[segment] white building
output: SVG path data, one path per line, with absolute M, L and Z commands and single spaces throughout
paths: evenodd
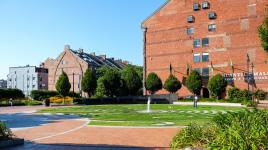
M 18 89 L 22 90 L 25 95 L 28 96 L 29 96 L 32 90 L 47 90 L 48 88 L 48 69 L 35 67 L 36 66 L 32 66 L 26 65 L 28 66 L 20 67 L 10 67 L 9 70 L 8 78 L 7 82 L 7 87 L 10 88 L 14 89 Z

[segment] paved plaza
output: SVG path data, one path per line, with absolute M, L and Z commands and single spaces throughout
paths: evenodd
M 0 120 L 4 120 L 18 138 L 23 138 L 27 141 L 24 146 L 9 148 L 6 150 L 31 150 L 35 149 L 44 150 L 52 150 L 50 149 L 65 150 L 71 149 L 73 150 L 96 149 L 169 149 L 169 144 L 179 129 L 177 128 L 166 128 L 124 127 L 88 127 L 89 119 L 73 115 L 68 115 L 58 114 L 54 115 L 48 114 L 36 114 L 35 111 L 44 108 L 41 105 L 36 107 L 12 107 L 0 108 Z

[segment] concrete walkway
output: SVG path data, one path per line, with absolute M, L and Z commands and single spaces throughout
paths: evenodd
M 11 109 L 7 108 L 4 109 L 0 108 L 0 120 L 4 120 L 12 129 L 17 137 L 27 140 L 26 145 L 7 149 L 8 150 L 32 150 L 36 149 L 41 150 L 51 150 L 55 149 L 60 150 L 66 150 L 70 149 L 73 150 L 96 149 L 169 149 L 169 144 L 172 139 L 179 130 L 178 128 L 152 128 L 110 127 L 89 127 L 88 124 L 89 120 L 87 119 L 76 116 L 54 115 L 40 115 L 31 113 L 44 107 L 15 107 Z

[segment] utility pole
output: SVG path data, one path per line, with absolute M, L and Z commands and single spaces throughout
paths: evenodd
M 74 98 L 74 77 L 75 73 L 73 71 L 73 100 Z

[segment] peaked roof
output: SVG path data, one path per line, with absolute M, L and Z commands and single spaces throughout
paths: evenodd
M 141 27 L 142 28 L 146 28 L 145 24 L 146 22 L 147 21 L 151 18 L 156 14 L 159 12 L 160 12 L 160 10 L 166 6 L 170 1 L 171 0 L 168 0 L 156 10 L 148 17 L 142 22 Z
M 102 67 L 100 66 L 106 65 L 113 68 L 122 69 L 125 65 L 126 67 L 126 64 L 119 60 L 115 60 L 112 58 L 104 58 L 101 56 L 96 56 L 92 54 L 86 53 L 81 50 L 75 50 L 69 49 L 70 51 L 80 58 L 86 62 L 91 66 L 98 67 Z

